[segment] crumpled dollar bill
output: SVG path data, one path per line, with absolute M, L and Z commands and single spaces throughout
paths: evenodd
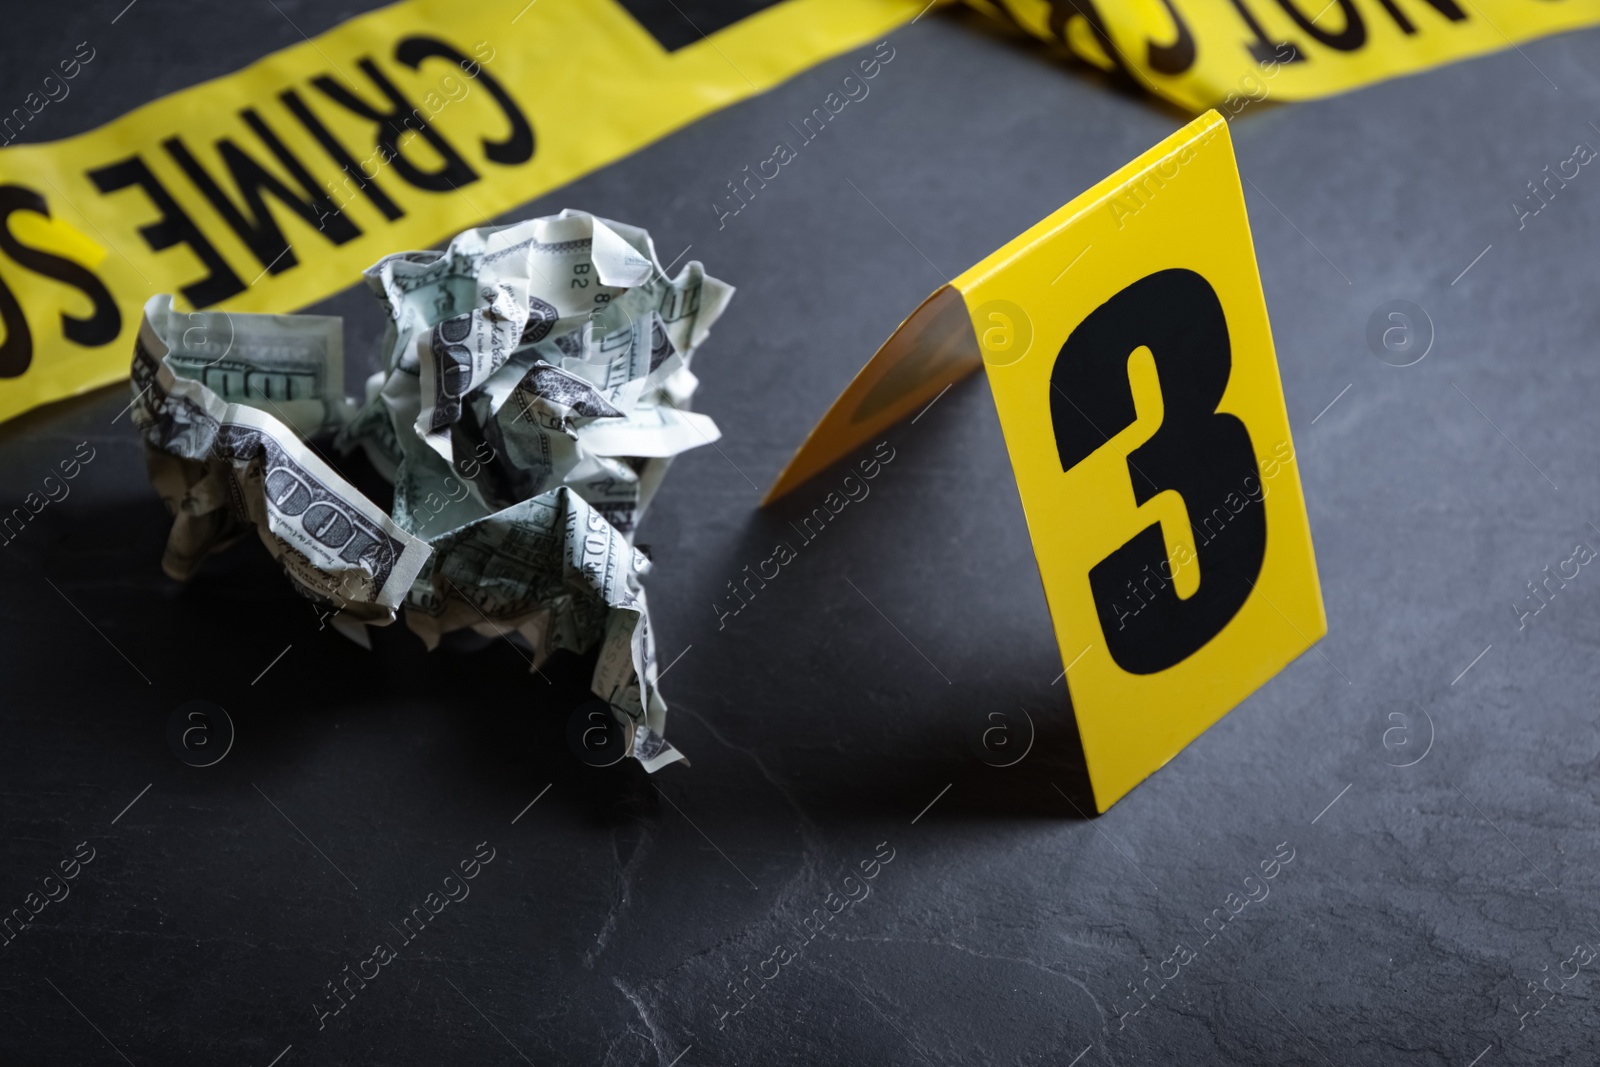
M 302 593 L 317 601 L 339 600 L 347 623 L 390 623 L 431 552 L 428 546 L 364 497 L 306 443 L 300 427 L 321 428 L 344 407 L 336 374 L 342 374 L 342 327 L 338 319 L 309 316 L 232 316 L 235 332 L 221 355 L 207 339 L 230 332 L 222 316 L 199 313 L 191 320 L 172 310 L 170 296 L 155 296 L 147 303 L 132 362 L 133 420 L 145 439 L 148 476 L 174 516 L 162 567 L 174 579 L 187 580 L 207 556 L 254 530 Z
M 641 578 L 650 567 L 631 539 L 673 456 L 720 437 L 714 421 L 689 409 L 697 384 L 689 363 L 734 292 L 693 261 L 669 278 L 646 231 L 577 211 L 463 232 L 443 250 L 386 256 L 363 274 L 386 314 L 383 370 L 371 376 L 359 406 L 343 397 L 342 321 L 334 317 L 175 311 L 165 295 L 148 302 L 134 358 L 135 421 L 144 436 L 151 479 L 176 518 L 163 565 L 174 578 L 187 578 L 203 559 L 254 528 L 303 594 L 336 610 L 334 625 L 365 644 L 365 625 L 387 625 L 403 605 L 408 626 L 433 649 L 445 633 L 466 629 L 526 645 L 535 671 L 555 649 L 600 650 L 592 684 L 625 728 L 629 751 L 651 771 L 682 757 L 661 735 L 666 707 L 656 687 L 656 655 Z M 320 433 L 343 456 L 360 450 L 394 486 L 387 513 L 358 492 L 310 440 Z

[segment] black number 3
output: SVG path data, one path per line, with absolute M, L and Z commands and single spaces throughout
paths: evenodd
M 1226 320 L 1215 290 L 1201 275 L 1185 269 L 1168 269 L 1150 275 L 1123 289 L 1091 313 L 1064 342 L 1052 371 L 1050 408 L 1062 469 L 1072 469 L 1137 419 L 1127 363 L 1134 350 L 1146 345 L 1154 356 L 1164 405 L 1163 421 L 1154 434 L 1126 457 L 1135 500 L 1140 505 L 1169 488 L 1181 494 L 1195 538 L 1200 580 L 1196 594 L 1179 599 L 1159 522 L 1149 525 L 1089 571 L 1094 601 L 1112 659 L 1131 674 L 1156 674 L 1186 659 L 1217 635 L 1243 606 L 1261 569 L 1266 547 L 1264 496 L 1250 435 L 1238 417 L 1217 411 L 1231 373 L 1231 348 Z M 1253 478 L 1261 497 L 1245 492 Z M 1230 509 L 1225 502 L 1230 496 L 1244 504 Z

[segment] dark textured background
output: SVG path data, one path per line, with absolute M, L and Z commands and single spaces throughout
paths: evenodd
M 1575 944 L 1597 941 L 1600 573 L 1587 568 L 1521 631 L 1510 604 L 1581 540 L 1600 548 L 1595 285 L 1600 176 L 1589 167 L 1519 233 L 1509 200 L 1580 141 L 1600 144 L 1600 32 L 1575 33 L 1315 104 L 1251 107 L 1234 127 L 1327 601 L 1330 635 L 1104 816 L 1087 822 L 1071 808 L 1071 729 L 1050 629 L 994 411 L 981 376 L 956 387 L 918 422 L 888 433 L 896 458 L 836 523 L 720 631 L 711 603 L 838 479 L 830 473 L 769 514 L 754 505 L 792 448 L 855 369 L 923 295 L 1178 126 L 1182 117 L 1055 66 L 1031 46 L 938 13 L 892 36 L 897 55 L 860 101 L 721 232 L 708 203 L 844 76 L 846 55 L 514 213 L 581 207 L 649 227 L 665 258 L 685 247 L 740 291 L 696 364 L 724 441 L 680 460 L 641 533 L 659 564 L 649 586 L 671 704 L 667 733 L 694 761 L 648 779 L 633 766 L 591 770 L 567 751 L 566 718 L 586 690 L 585 665 L 569 661 L 547 686 L 505 645 L 429 655 L 399 626 L 366 653 L 319 626 L 256 544 L 242 543 L 181 589 L 157 567 L 168 521 L 147 480 L 118 388 L 0 426 L 0 504 L 9 510 L 83 440 L 97 453 L 71 490 L 3 550 L 0 905 L 9 910 L 84 839 L 98 858 L 0 957 L 0 1060 L 21 1064 L 269 1064 L 418 1063 L 718 1064 L 1105 1063 L 1531 1064 L 1593 1062 L 1595 996 L 1586 972 L 1534 1016 L 1526 986 L 1570 968 Z M 30 139 L 65 136 L 301 38 L 270 3 L 217 7 L 143 0 L 112 27 L 113 3 L 8 6 L 0 98 L 20 98 L 79 39 L 99 50 L 71 94 L 30 126 Z M 498 852 L 471 889 L 320 1032 L 311 1004 L 484 839 Z M 1399 297 L 1426 307 L 1438 334 L 1426 360 L 1400 370 L 1374 359 L 1364 337 L 1372 310 Z M 227 759 L 195 770 L 168 751 L 168 716 L 190 698 L 224 705 L 239 729 Z M 800 924 L 883 841 L 895 852 L 864 899 L 808 942 Z M 1295 858 L 1211 944 L 1196 929 L 1285 841 Z M 351 291 L 314 309 L 346 314 L 354 378 L 372 362 L 381 322 L 368 296 Z M 742 1014 L 717 1027 L 729 984 L 782 944 L 800 953 Z M 986 766 L 976 741 L 998 711 L 1021 742 L 1025 708 L 1039 728 L 1036 747 L 1014 768 Z M 1137 1016 L 1130 983 L 1159 971 L 1180 940 L 1198 956 Z M 278 3 L 312 35 L 366 5 Z

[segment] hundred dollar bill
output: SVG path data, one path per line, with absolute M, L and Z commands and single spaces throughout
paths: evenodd
M 582 653 L 601 645 L 591 689 L 616 711 L 627 732 L 628 751 L 651 771 L 683 757 L 661 737 L 666 707 L 656 687 L 656 658 L 641 579 L 651 564 L 614 526 L 565 485 L 462 526 L 432 541 L 433 555 L 420 573 L 407 601 L 406 623 L 433 649 L 443 633 L 466 628 L 486 636 L 518 635 L 532 651 L 531 667 L 536 670 L 557 648 Z
M 390 318 L 385 341 L 394 378 L 384 387 L 385 404 L 397 418 L 412 414 L 402 398 L 416 397 L 414 430 L 418 438 L 452 462 L 451 437 L 444 431 L 461 416 L 462 399 L 502 366 L 515 348 L 571 329 L 632 286 L 648 281 L 656 263 L 631 245 L 612 225 L 585 213 L 565 211 L 560 215 L 465 231 L 440 252 L 406 252 L 386 257 L 366 272 L 367 283 L 382 300 Z
M 662 269 L 649 235 L 642 229 L 567 210 L 558 215 L 461 233 L 442 251 L 401 253 L 384 258 L 365 274 L 388 316 L 384 346 L 388 368 L 339 439 L 340 448 L 360 447 L 396 484 L 395 519 L 412 532 L 433 537 L 440 524 L 470 520 L 472 509 L 457 500 L 463 484 L 484 515 L 560 485 L 568 485 L 631 536 L 673 456 L 720 437 L 712 419 L 687 413 L 697 380 L 688 369 L 694 352 L 727 305 L 733 290 L 692 261 L 671 278 Z M 580 402 L 564 403 L 583 386 L 589 387 Z
M 171 296 L 155 296 L 146 305 L 132 360 L 133 418 L 145 441 L 150 478 L 175 517 L 162 566 L 174 579 L 188 579 L 206 556 L 253 530 L 305 595 L 336 606 L 348 621 L 384 624 L 391 621 L 430 552 L 426 544 L 403 530 L 313 452 L 288 423 L 251 402 L 229 402 L 201 381 L 175 373 L 169 357 L 183 346 L 184 319 L 172 310 Z M 239 331 L 228 357 L 243 366 L 246 380 L 261 367 L 282 365 L 272 323 L 252 322 L 257 316 L 233 315 Z M 266 340 L 259 355 L 253 344 Z
M 343 392 L 343 324 L 339 317 L 304 315 L 236 315 L 225 312 L 195 311 L 184 313 L 168 311 L 172 344 L 166 362 L 176 376 L 200 382 L 225 402 L 242 404 L 273 413 L 302 436 L 337 427 L 348 417 L 348 405 Z
M 698 381 L 688 368 L 696 337 L 702 338 L 732 290 L 704 275 L 696 262 L 670 283 L 656 283 L 660 291 L 634 302 L 638 290 L 631 290 L 579 329 L 532 345 L 533 365 L 515 359 L 485 385 L 487 404 L 479 409 L 479 420 L 489 422 L 503 441 L 510 464 L 527 473 L 536 485 L 568 484 L 629 535 L 636 528 L 671 458 L 686 450 L 716 441 L 721 435 L 712 419 L 688 411 Z M 678 286 L 709 283 L 716 288 L 714 308 L 686 296 Z M 666 305 L 679 316 L 668 325 L 657 306 Z
M 448 431 L 461 417 L 463 397 L 507 362 L 526 320 L 526 305 L 516 303 L 514 297 L 446 320 L 423 334 L 418 348 L 420 409 L 414 431 L 449 462 L 454 460 Z
M 365 403 L 339 431 L 335 442 L 347 452 L 358 445 L 375 469 L 390 482 L 394 482 L 396 469 L 405 456 L 389 410 L 380 398 L 386 376 L 384 372 L 376 372 L 367 378 Z
M 640 580 L 650 564 L 631 544 L 641 517 L 675 455 L 720 437 L 713 419 L 689 410 L 698 382 L 689 365 L 734 291 L 693 261 L 668 277 L 646 231 L 577 211 L 463 232 L 442 249 L 387 255 L 363 274 L 384 311 L 383 368 L 368 378 L 359 408 L 342 398 L 342 332 L 338 319 L 173 312 L 169 298 L 151 301 L 135 358 L 136 418 L 145 435 L 152 479 L 176 517 L 164 565 L 173 576 L 187 576 L 212 552 L 255 529 L 305 593 L 343 608 L 333 624 L 361 641 L 364 621 L 388 621 L 403 603 L 409 627 L 433 648 L 443 634 L 462 629 L 503 636 L 527 650 L 536 669 L 554 649 L 599 650 L 591 686 L 625 726 L 630 752 L 651 770 L 682 757 L 661 736 L 666 706 L 656 686 L 655 646 Z M 306 441 L 329 429 L 342 453 L 360 451 L 394 488 L 386 513 L 363 499 Z
M 626 456 L 652 458 L 669 458 L 695 447 L 711 443 L 720 438 L 720 432 L 714 421 L 707 416 L 664 405 L 654 405 L 647 407 L 637 407 L 623 420 L 598 420 L 580 428 L 577 432 L 579 443 L 597 457 Z

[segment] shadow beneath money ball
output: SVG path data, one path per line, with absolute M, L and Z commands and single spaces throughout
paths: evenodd
M 41 622 L 15 654 L 19 663 L 71 662 L 71 670 L 38 673 L 42 702 L 71 708 L 77 727 L 91 729 L 110 756 L 145 762 L 196 797 L 274 784 L 304 788 L 304 775 L 387 776 L 400 767 L 424 780 L 419 797 L 448 795 L 456 805 L 519 810 L 548 785 L 566 818 L 581 826 L 615 827 L 678 817 L 662 799 L 663 791 L 697 820 L 723 806 L 751 825 L 803 815 L 821 824 L 910 821 L 940 790 L 951 787 L 921 820 L 1071 818 L 1091 811 L 1065 687 L 1016 682 L 1059 670 L 1047 633 L 1018 642 L 1008 630 L 965 651 L 963 662 L 929 646 L 959 680 L 947 686 L 930 673 L 912 687 L 885 681 L 884 656 L 923 665 L 846 578 L 852 575 L 908 627 L 892 576 L 904 563 L 872 555 L 905 540 L 905 527 L 930 524 L 911 461 L 932 443 L 895 442 L 907 454 L 867 480 L 860 465 L 875 458 L 869 445 L 785 509 L 741 513 L 724 543 L 709 551 L 703 523 L 688 497 L 664 497 L 640 533 L 663 564 L 649 580 L 662 660 L 698 645 L 667 677 L 668 735 L 693 761 L 647 777 L 632 760 L 596 767 L 572 752 L 569 718 L 588 701 L 594 655 L 557 654 L 534 675 L 524 651 L 496 638 L 467 637 L 429 653 L 402 621 L 371 632 L 374 648 L 367 652 L 330 629 L 324 611 L 298 595 L 254 535 L 209 558 L 189 583 L 174 582 L 159 567 L 171 519 L 149 488 L 137 439 L 126 419 L 109 421 L 126 402 L 115 389 L 72 403 L 66 432 L 31 442 L 41 461 L 86 436 L 101 449 L 68 498 L 39 512 L 0 557 L 13 588 L 8 604 Z M 207 700 L 227 710 L 238 735 L 225 759 L 204 769 L 185 766 L 167 751 L 166 730 L 172 710 L 190 700 Z M 740 608 L 722 631 L 694 588 L 726 587 L 785 538 L 800 556 Z M 359 456 L 334 456 L 342 470 L 382 505 L 388 488 Z M 977 619 L 992 615 L 964 576 L 943 590 L 955 611 Z M 816 512 L 831 489 L 842 499 L 870 481 L 873 495 L 823 519 Z M 21 499 L 34 472 L 28 463 L 5 480 L 9 496 Z M 852 613 L 848 625 L 815 626 L 844 606 Z M 936 554 L 916 566 L 943 566 Z
M 254 533 L 211 557 L 187 583 L 168 579 L 159 566 L 171 519 L 124 455 L 116 476 L 134 480 L 125 503 L 83 507 L 75 495 L 45 509 L 0 551 L 0 576 L 8 582 L 8 607 L 38 620 L 11 649 L 14 664 L 38 664 L 17 702 L 71 710 L 72 729 L 91 731 L 111 758 L 146 763 L 195 796 L 250 789 L 251 781 L 285 780 L 307 765 L 357 775 L 404 760 L 441 789 L 477 791 L 472 807 L 499 793 L 506 803 L 526 804 L 529 787 L 560 781 L 570 795 L 593 797 L 602 816 L 614 793 L 640 772 L 633 760 L 605 770 L 584 765 L 569 750 L 565 732 L 570 711 L 593 699 L 589 686 L 596 656 L 558 652 L 534 674 L 528 651 L 498 638 L 465 634 L 430 653 L 401 620 L 370 632 L 373 649 L 363 649 L 328 626 L 328 611 L 299 596 Z M 204 769 L 183 766 L 167 749 L 165 730 L 174 707 L 201 699 L 226 709 L 238 736 L 226 758 Z M 330 767 L 339 733 L 364 738 L 349 766 Z

